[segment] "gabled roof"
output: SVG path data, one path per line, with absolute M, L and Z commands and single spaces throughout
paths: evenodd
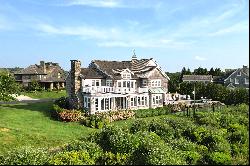
M 95 70 L 91 68 L 81 68 L 81 72 L 80 72 L 83 78 L 104 78 L 102 74 L 101 76 L 101 73 L 98 73 L 97 70 Z
M 152 58 L 148 59 L 139 59 L 141 60 L 136 59 L 132 59 L 132 61 L 110 61 L 98 60 L 94 60 L 92 61 L 90 66 L 93 68 L 97 68 L 101 71 L 108 77 L 114 78 L 118 79 L 121 78 L 119 71 L 123 71 L 125 69 L 129 69 L 133 74 L 131 75 L 133 79 L 134 78 L 139 78 L 137 77 L 143 78 L 147 72 L 149 72 L 156 68 L 162 73 L 162 75 L 168 79 L 169 79 L 167 75 L 163 72 L 161 70 L 158 65 L 154 62 Z
M 194 81 L 192 80 L 203 81 L 211 81 L 212 79 L 212 75 L 183 75 L 183 82 L 184 80 L 187 81 L 192 81 L 190 80 Z
M 239 68 L 234 70 L 230 73 L 228 74 L 224 81 L 227 81 L 231 76 L 235 74 L 235 73 L 240 71 L 241 72 L 245 75 L 249 77 L 249 68 L 247 66 L 243 66 L 243 68 Z
M 45 74 L 40 66 L 35 64 L 36 65 L 31 65 L 28 67 L 14 73 L 15 74 L 37 74 L 41 75 L 46 74 L 46 72 Z
M 43 78 L 43 77 L 38 81 L 43 82 L 64 82 L 65 80 L 66 73 L 64 71 L 57 63 L 47 62 L 49 63 L 44 63 L 44 66 L 40 65 L 36 65 L 38 64 L 28 66 L 28 67 L 14 73 L 16 75 L 46 75 L 46 78 Z M 58 79 L 58 73 L 60 73 L 60 77 Z M 47 69 L 45 71 L 43 68 L 44 67 Z

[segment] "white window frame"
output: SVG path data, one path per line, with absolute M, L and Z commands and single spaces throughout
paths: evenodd
M 92 81 L 91 85 L 93 86 L 99 87 L 100 85 L 101 87 L 101 80 L 99 79 L 92 79 Z M 97 83 L 99 83 L 99 85 L 97 86 Z
M 142 85 L 143 86 L 145 87 L 148 86 L 148 80 L 143 80 Z
M 230 82 L 233 83 L 233 78 L 230 78 Z
M 110 86 L 111 88 L 113 81 L 111 80 L 106 80 L 106 86 Z
M 162 103 L 162 95 L 156 95 L 152 96 L 152 105 L 161 105 Z
M 249 84 L 249 79 L 247 78 L 245 78 L 245 84 Z
M 161 80 L 151 80 L 150 83 L 151 83 L 151 87 L 161 87 Z
M 235 84 L 239 84 L 239 79 L 237 78 L 235 78 Z

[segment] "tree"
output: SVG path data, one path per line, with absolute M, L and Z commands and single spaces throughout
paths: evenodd
M 170 79 L 168 83 L 168 91 L 173 93 L 179 90 L 179 86 L 181 74 L 178 72 L 174 73 L 167 73 L 167 75 L 168 75 Z
M 0 72 L 0 101 L 5 101 L 14 100 L 14 97 L 10 95 L 13 94 L 20 94 L 20 86 L 15 82 L 15 78 L 13 76 L 6 72 Z
M 205 68 L 203 68 L 199 67 L 198 69 L 194 69 L 194 74 L 197 75 L 207 75 L 208 73 L 207 69 Z
M 220 68 L 216 68 L 214 71 L 214 75 L 212 76 L 222 76 L 223 74 L 223 73 Z
M 41 90 L 41 88 L 38 82 L 39 81 L 34 80 L 33 79 L 29 85 L 28 89 L 31 91 L 37 91 Z
M 209 72 L 208 74 L 214 76 L 215 72 L 213 68 L 214 67 L 212 67 Z

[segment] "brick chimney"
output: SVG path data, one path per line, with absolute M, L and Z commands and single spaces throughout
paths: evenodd
M 46 73 L 46 66 L 44 61 L 40 61 L 40 66 L 43 72 Z
M 81 81 L 80 77 L 81 67 L 81 62 L 78 60 L 71 60 L 71 66 L 70 77 L 71 83 L 70 87 L 71 91 L 70 95 L 71 105 L 73 108 L 79 108 L 79 102 L 80 104 L 79 98 L 79 94 L 81 87 Z

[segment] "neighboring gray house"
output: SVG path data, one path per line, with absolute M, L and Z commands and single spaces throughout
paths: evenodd
M 137 109 L 163 107 L 168 89 L 168 83 L 169 77 L 161 69 L 157 63 L 152 59 L 142 59 L 138 60 L 134 54 L 131 61 L 113 61 L 93 60 L 90 64 L 88 68 L 81 68 L 81 62 L 77 60 L 71 60 L 71 70 L 66 79 L 66 87 L 67 93 L 70 99 L 70 103 L 73 108 L 83 108 L 91 114 L 95 114 L 96 112 L 100 112 L 112 110 Z
M 185 82 L 201 82 L 206 83 L 213 82 L 213 78 L 212 75 L 183 75 L 182 81 Z
M 233 71 L 232 72 L 224 81 L 224 85 L 227 87 L 232 88 L 240 87 L 247 88 L 248 90 L 249 86 L 249 70 L 248 66 L 244 66 L 243 64 L 243 68 L 239 68 Z
M 45 63 L 44 61 L 40 61 L 40 65 L 34 64 L 36 65 L 31 65 L 28 67 L 16 72 L 14 72 L 14 76 L 17 82 L 21 83 L 24 87 L 28 87 L 33 80 L 37 81 L 43 89 L 52 89 L 57 88 L 55 89 L 60 89 L 65 87 L 65 81 L 66 77 L 65 72 L 59 65 L 58 63 L 54 63 L 50 62 Z

